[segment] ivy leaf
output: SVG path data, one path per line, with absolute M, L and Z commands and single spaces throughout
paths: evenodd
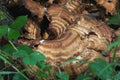
M 11 24 L 11 27 L 15 29 L 19 29 L 24 26 L 25 26 L 25 25 L 27 22 L 27 16 L 21 16 L 17 17 L 15 21 Z
M 4 36 L 8 31 L 8 26 L 7 25 L 3 25 L 1 26 L 0 27 L 0 35 Z
M 14 75 L 12 80 L 28 80 L 26 79 L 22 76 L 23 75 L 18 74 L 16 74 Z
M 27 52 L 27 54 L 29 54 L 33 53 L 33 50 L 29 47 L 25 45 L 20 45 L 16 48 L 19 50 L 22 50 Z
M 28 53 L 24 50 L 18 50 L 18 51 L 14 53 L 14 57 L 17 57 L 15 58 L 20 57 L 24 57 L 28 55 Z
M 5 45 L 0 49 L 3 51 L 4 51 L 4 53 L 8 55 L 12 55 L 15 51 L 15 49 L 11 46 L 13 45 L 7 44 Z
M 60 80 L 69 80 L 69 76 L 68 73 L 64 72 L 61 73 L 57 72 L 56 75 L 59 79 L 60 77 Z
M 43 71 L 37 71 L 36 73 L 39 78 L 44 79 L 48 78 L 48 75 Z
M 51 71 L 52 69 L 51 65 L 45 62 L 45 61 L 41 61 L 37 63 L 37 66 L 42 70 L 46 72 L 47 71 Z
M 112 75 L 114 70 L 113 69 L 111 65 L 112 64 L 110 64 L 104 60 L 102 59 L 95 59 L 94 62 L 89 62 L 89 66 L 91 71 L 97 76 L 101 79 L 104 80 L 112 79 Z
M 28 56 L 23 58 L 23 62 L 26 64 L 28 64 L 32 66 L 36 64 L 36 63 L 40 61 L 44 61 L 45 60 L 45 56 L 42 54 L 36 51 L 34 52 Z
M 10 28 L 8 28 L 8 36 L 7 36 L 9 40 L 13 40 L 17 39 L 20 35 L 20 34 L 19 30 Z

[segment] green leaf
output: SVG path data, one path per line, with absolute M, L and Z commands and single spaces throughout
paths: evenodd
M 34 52 L 28 56 L 23 58 L 23 62 L 26 64 L 28 64 L 32 66 L 36 64 L 36 63 L 40 61 L 44 61 L 46 59 L 44 55 L 36 51 Z
M 101 79 L 104 80 L 112 79 L 112 75 L 114 70 L 113 69 L 112 65 L 105 61 L 106 60 L 100 59 L 95 59 L 94 62 L 89 62 L 89 66 L 91 71 L 97 76 Z
M 22 50 L 18 50 L 18 51 L 14 53 L 14 57 L 18 58 L 19 57 L 23 57 L 28 56 L 28 53 L 26 51 Z
M 20 16 L 16 18 L 16 19 L 11 25 L 12 28 L 19 29 L 24 26 L 25 26 L 25 25 L 27 22 L 27 16 Z
M 94 80 L 92 77 L 86 76 L 80 76 L 75 80 Z
M 0 75 L 0 80 L 5 80 L 2 78 L 4 77 Z
M 14 75 L 12 80 L 28 80 L 26 79 L 22 76 L 23 75 L 18 74 L 16 74 Z
M 5 45 L 0 49 L 3 51 L 4 51 L 4 53 L 8 55 L 12 55 L 15 51 L 15 49 L 11 46 L 13 45 L 7 44 Z
M 47 63 L 44 61 L 39 61 L 37 64 L 38 67 L 42 70 L 46 72 L 47 71 L 51 71 L 52 69 L 51 65 Z
M 120 24 L 120 15 L 116 14 L 117 15 L 112 16 L 110 20 L 106 22 L 110 23 L 108 24 L 113 24 L 117 25 Z
M 19 30 L 15 29 L 9 28 L 8 32 L 8 36 L 7 36 L 9 40 L 13 40 L 17 39 L 20 35 L 20 34 Z
M 43 71 L 37 71 L 37 73 L 36 73 L 38 77 L 39 78 L 44 79 L 48 78 L 48 75 Z
M 61 73 L 57 72 L 56 75 L 60 80 L 69 80 L 69 76 L 68 73 L 64 72 Z
M 6 25 L 2 25 L 4 26 L 0 26 L 0 35 L 4 36 L 8 31 L 8 26 Z
M 120 72 L 118 72 L 118 73 L 114 78 L 114 80 L 120 80 Z
M 4 13 L 1 9 L 0 12 L 0 21 L 7 18 L 5 15 L 5 11 Z
M 118 46 L 119 44 L 120 46 L 120 42 L 119 41 L 115 41 L 113 42 L 109 45 L 108 46 L 106 50 L 110 50 Z
M 19 50 L 22 50 L 27 52 L 29 54 L 33 53 L 33 50 L 29 47 L 25 45 L 20 45 L 16 48 Z

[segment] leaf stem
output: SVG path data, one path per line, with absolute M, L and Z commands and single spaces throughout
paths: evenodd
M 28 80 L 30 79 L 21 72 L 11 63 L 10 64 L 10 60 L 9 62 L 5 57 L 7 56 L 4 56 L 4 55 L 0 53 L 0 59 L 1 59 L 5 62 L 9 64 L 11 66 L 21 75 L 27 80 Z M 0 52 L 1 52 L 1 51 L 0 50 Z
M 9 40 L 9 42 L 16 51 L 18 51 L 18 50 L 12 42 L 12 41 Z

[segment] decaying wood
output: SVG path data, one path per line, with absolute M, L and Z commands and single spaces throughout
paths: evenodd
M 48 30 L 48 35 L 49 35 L 48 39 L 44 39 L 40 37 L 40 29 L 35 23 L 30 21 L 26 26 L 25 29 L 26 29 L 28 33 L 21 35 L 28 39 L 28 40 L 23 39 L 23 38 L 18 41 L 23 44 L 36 45 L 35 41 L 37 40 L 37 45 L 39 45 L 33 48 L 33 49 L 41 52 L 47 57 L 46 62 L 51 64 L 54 68 L 58 67 L 64 63 L 64 62 L 73 58 L 76 58 L 80 60 L 92 61 L 96 58 L 101 58 L 101 56 L 99 53 L 99 51 L 103 51 L 112 40 L 112 33 L 108 25 L 101 21 L 82 14 L 83 9 L 82 0 L 69 0 L 64 4 L 53 4 L 48 8 L 44 11 L 44 7 L 35 2 L 31 0 L 24 0 L 26 8 L 29 9 L 32 13 L 37 15 L 41 21 L 43 15 L 47 16 L 47 17 L 50 22 Z M 70 75 L 77 75 L 86 70 L 87 68 L 88 70 L 88 64 L 83 64 L 79 61 L 73 61 L 63 66 L 63 70 L 67 71 Z M 114 9 L 110 10 L 106 8 L 108 12 L 114 13 Z M 101 4 L 100 1 L 97 0 L 99 4 Z M 32 41 L 29 40 L 31 39 Z M 39 40 L 38 38 L 39 36 Z

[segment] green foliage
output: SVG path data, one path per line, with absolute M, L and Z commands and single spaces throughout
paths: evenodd
M 64 72 L 57 72 L 56 75 L 60 80 L 69 80 L 69 77 L 68 73 Z
M 78 76 L 75 80 L 95 80 L 93 79 L 95 78 L 91 77 L 90 72 L 85 72 L 85 73 Z
M 2 76 L 0 74 L 0 80 L 4 80 Z
M 42 71 L 46 72 L 50 72 L 52 69 L 51 65 L 47 63 L 46 63 L 43 61 L 39 61 L 37 64 L 37 65 Z
M 24 26 L 27 22 L 27 16 L 20 16 L 17 18 L 16 19 L 10 26 L 6 25 L 4 25 L 0 26 L 0 35 L 4 36 L 7 35 L 7 37 L 9 40 L 13 40 L 17 39 L 20 35 L 20 31 L 19 33 L 20 28 Z
M 112 16 L 110 20 L 107 22 L 110 24 L 116 24 L 114 25 L 120 24 L 120 15 L 119 15 L 115 14 L 117 15 Z
M 112 77 L 114 70 L 111 64 L 110 64 L 104 60 L 102 59 L 95 59 L 94 62 L 89 62 L 89 65 L 90 69 L 93 73 L 93 74 L 97 75 L 100 79 L 105 80 L 112 79 Z
M 7 35 L 8 30 L 8 26 L 6 25 L 2 25 L 4 26 L 0 26 L 0 35 L 5 36 L 6 33 Z
M 29 55 L 28 54 L 25 50 L 20 49 L 22 50 L 19 50 L 14 53 L 14 57 L 17 58 L 22 57 L 22 58 Z
M 3 71 L 0 72 L 0 74 L 5 74 L 3 75 L 7 74 L 11 74 L 15 73 L 13 74 L 18 73 L 19 74 L 27 80 L 30 80 L 21 72 L 11 63 L 13 56 L 12 57 L 13 53 L 15 53 L 17 49 L 15 46 L 10 40 L 14 40 L 18 38 L 20 35 L 19 29 L 25 25 L 27 21 L 26 20 L 27 17 L 25 16 L 26 17 L 22 16 L 21 16 L 14 21 L 16 22 L 13 22 L 11 26 L 5 25 L 0 26 L 0 35 L 2 36 L 6 36 L 6 34 L 8 39 L 9 39 L 10 44 L 8 44 L 4 46 L 0 49 L 0 59 L 2 60 L 7 64 L 8 64 L 13 67 L 13 70 L 14 68 L 17 72 Z M 18 27 L 18 23 L 21 23 L 20 27 L 19 25 Z
M 20 16 L 18 17 L 17 17 L 15 21 L 10 25 L 12 28 L 19 29 L 24 26 L 25 26 L 25 25 L 27 22 L 27 16 Z
M 30 47 L 23 45 L 18 45 L 17 48 L 17 50 L 20 50 L 18 51 L 22 50 L 26 52 L 28 53 L 26 54 L 30 54 L 34 52 Z
M 32 49 L 27 46 L 23 45 L 19 45 L 17 48 L 17 50 L 14 54 L 14 57 L 19 58 L 17 57 L 22 57 L 23 62 L 26 64 L 28 64 L 32 66 L 36 64 L 38 63 L 36 62 L 43 61 L 46 59 L 44 55 L 41 53 L 37 51 L 33 51 Z
M 12 55 L 14 55 L 11 53 L 15 52 L 15 49 L 11 46 L 13 45 L 7 44 L 5 45 L 0 49 L 5 53 L 3 54 Z
M 18 72 L 6 71 L 0 71 L 0 75 L 12 74 L 14 74 Z
M 1 55 L 0 54 L 0 59 L 4 61 L 6 63 L 10 64 L 11 66 L 11 64 L 6 58 Z
M 4 61 L 6 63 L 13 67 L 17 72 L 14 72 L 20 74 L 21 75 L 27 80 L 29 80 L 26 76 L 15 67 L 8 59 L 8 56 L 6 59 L 6 55 L 2 55 L 0 52 L 0 59 Z M 6 71 L 2 72 L 2 74 L 5 73 L 3 74 L 8 74 L 12 72 L 4 72 Z M 13 71 L 12 74 L 14 73 Z
M 108 51 L 119 46 L 120 44 L 120 35 L 119 35 L 117 40 L 116 40 L 110 44 L 108 46 L 106 49 L 106 51 Z
M 27 16 L 19 16 L 10 26 L 6 25 L 4 25 L 0 26 L 0 35 L 2 36 L 6 36 L 6 34 L 10 44 L 8 44 L 2 47 L 1 50 L 3 55 L 6 55 L 4 56 L 0 56 L 0 59 L 7 63 L 8 64 L 12 66 L 17 72 L 4 71 L 3 70 L 0 74 L 15 74 L 13 78 L 13 80 L 30 80 L 27 77 L 14 66 L 12 65 L 13 64 L 9 62 L 12 61 L 11 57 L 15 58 L 15 59 L 19 58 L 22 59 L 22 60 L 25 66 L 27 64 L 31 66 L 36 65 L 39 63 L 39 68 L 41 64 L 42 69 L 41 71 L 37 71 L 36 74 L 39 77 L 44 78 L 49 76 L 45 73 L 49 71 L 50 71 L 51 68 L 49 64 L 48 66 L 44 61 L 46 59 L 44 55 L 42 53 L 35 51 L 34 51 L 30 48 L 28 46 L 22 45 L 18 45 L 17 47 L 13 44 L 11 40 L 15 40 L 20 36 L 20 32 L 19 32 L 21 27 L 23 27 L 27 22 Z M 41 61 L 42 63 L 42 64 L 40 63 Z M 8 56 L 10 57 L 7 57 Z
M 36 63 L 40 61 L 44 61 L 45 60 L 45 56 L 39 52 L 36 52 L 36 51 L 32 53 L 28 56 L 26 56 L 23 58 L 23 62 L 26 64 L 28 64 L 32 66 L 36 64 Z
M 8 30 L 8 34 L 7 35 L 9 36 L 7 36 L 9 40 L 13 40 L 17 39 L 20 35 L 20 32 L 16 29 L 9 28 Z
M 5 14 L 1 9 L 0 11 L 0 21 L 7 18 L 5 15 Z
M 110 18 L 111 19 L 106 22 L 110 24 L 115 24 L 116 25 L 120 24 L 120 9 L 118 9 L 118 13 L 114 15 Z
M 14 75 L 12 80 L 28 80 L 26 79 L 22 76 L 23 75 L 18 74 L 16 74 Z
M 37 71 L 37 73 L 36 73 L 38 77 L 38 78 L 43 79 L 47 79 L 48 77 L 48 75 L 44 72 L 46 71 Z
M 114 80 L 120 80 L 120 72 L 118 72 L 118 73 L 114 78 Z

